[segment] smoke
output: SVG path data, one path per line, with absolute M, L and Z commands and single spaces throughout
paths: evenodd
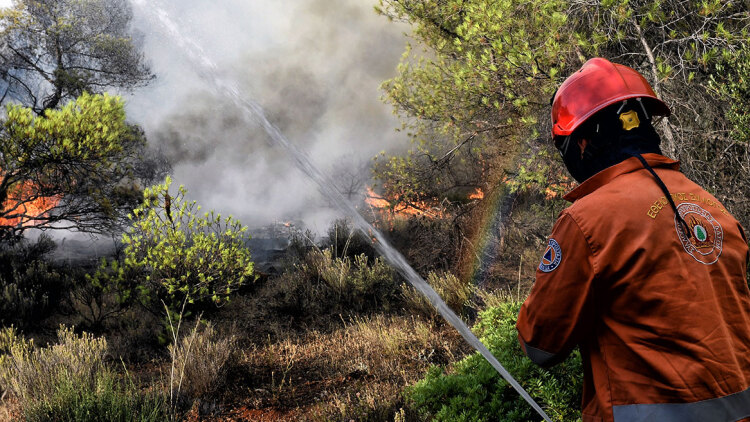
M 369 177 L 369 160 L 380 151 L 403 148 L 409 140 L 393 129 L 399 125 L 388 106 L 380 101 L 379 83 L 393 76 L 404 45 L 403 27 L 375 14 L 370 0 L 282 0 L 271 2 L 248 2 L 241 0 L 227 0 L 217 3 L 194 0 L 185 0 L 167 7 L 186 33 L 198 41 L 229 77 L 237 81 L 265 107 L 270 118 L 292 141 L 309 154 L 313 162 L 332 176 L 344 194 L 354 197 L 363 192 Z M 151 85 L 135 92 L 128 99 L 128 116 L 143 126 L 151 143 L 162 151 L 173 162 L 175 183 L 187 186 L 190 199 L 195 199 L 206 209 L 233 215 L 252 227 L 287 220 L 300 220 L 317 232 L 323 232 L 336 214 L 314 187 L 283 152 L 269 146 L 261 129 L 245 122 L 237 109 L 209 92 L 178 51 L 156 35 L 137 14 L 133 25 L 142 35 L 145 52 L 158 79 Z

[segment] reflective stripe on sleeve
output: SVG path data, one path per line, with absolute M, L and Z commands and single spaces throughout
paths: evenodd
M 656 421 L 663 422 L 703 422 L 707 421 L 718 422 L 733 422 L 750 416 L 750 388 L 743 391 L 722 397 L 689 403 L 643 404 L 619 405 L 613 406 L 614 422 L 622 422 Z

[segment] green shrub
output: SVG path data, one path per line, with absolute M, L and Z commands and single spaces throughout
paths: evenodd
M 55 248 L 54 242 L 48 237 L 43 235 L 35 242 L 30 242 L 25 240 L 12 244 L 0 242 L 0 326 L 14 325 L 20 327 L 27 327 L 32 326 L 53 313 L 66 298 L 71 286 L 70 278 L 57 268 L 47 261 L 47 257 Z
M 201 209 L 196 202 L 185 200 L 186 190 L 182 185 L 172 197 L 169 192 L 172 178 L 167 177 L 165 183 L 144 190 L 144 201 L 130 216 L 133 222 L 127 234 L 122 237 L 125 245 L 123 267 L 126 273 L 138 273 L 136 277 L 113 277 L 122 295 L 137 297 L 153 309 L 163 309 L 161 302 L 165 302 L 173 319 L 178 319 L 184 302 L 188 302 L 186 315 L 198 307 L 214 304 L 219 305 L 227 301 L 230 294 L 247 281 L 255 281 L 254 266 L 249 249 L 245 245 L 247 238 L 247 228 L 231 217 L 223 217 L 213 212 L 200 214 Z M 109 271 L 115 275 L 124 273 L 121 268 L 113 268 Z M 130 284 L 135 279 L 136 285 Z
M 394 272 L 381 258 L 375 258 L 370 265 L 365 254 L 341 258 L 334 257 L 331 249 L 321 250 L 313 250 L 307 257 L 307 268 L 311 276 L 323 281 L 329 303 L 342 305 L 346 310 L 361 312 L 383 307 L 387 308 L 395 302 L 398 290 Z
M 695 163 L 687 161 L 688 169 L 696 169 L 687 175 L 703 186 L 716 190 L 714 194 L 742 225 L 747 228 L 750 224 L 750 186 L 747 182 L 747 175 L 750 170 L 750 114 L 747 110 L 750 105 L 750 43 L 746 42 L 743 47 L 734 52 L 724 51 L 723 59 L 711 73 L 710 92 L 726 103 L 727 107 L 722 111 L 729 121 L 728 132 L 720 133 L 708 132 L 709 141 L 696 148 Z M 704 174 L 707 167 L 712 169 L 707 178 Z M 747 274 L 750 276 L 750 266 Z
M 476 353 L 456 363 L 451 374 L 447 374 L 439 367 L 432 367 L 425 378 L 407 390 L 407 397 L 421 418 L 442 421 L 528 421 L 541 419 L 533 410 L 498 374 L 482 356 Z M 536 365 L 524 355 L 518 343 L 515 325 L 520 303 L 508 302 L 481 312 L 474 330 L 482 341 L 504 366 L 545 410 L 554 421 L 575 421 L 580 419 L 580 406 L 582 383 L 582 370 L 580 354 L 576 351 L 565 361 L 548 371 Z
M 402 306 L 403 300 L 400 294 L 400 283 L 395 272 L 379 257 L 369 262 L 366 255 L 335 257 L 331 249 L 322 250 L 312 249 L 302 260 L 291 269 L 270 280 L 263 294 L 268 297 L 264 305 L 275 312 L 273 318 L 277 320 L 285 320 L 290 317 L 297 322 L 303 322 L 308 325 L 319 318 L 327 318 L 333 316 L 338 321 L 341 314 L 367 313 L 376 310 L 398 309 Z
M 106 327 L 108 322 L 117 320 L 133 304 L 132 290 L 127 287 L 134 284 L 130 272 L 126 272 L 117 260 L 108 260 L 102 257 L 99 267 L 88 272 L 83 275 L 85 282 L 81 283 L 71 292 L 72 308 L 82 320 L 84 328 L 96 332 L 102 331 Z
M 36 348 L 32 340 L 28 341 L 23 338 L 11 327 L 0 331 L 0 387 L 17 398 L 25 421 L 163 421 L 168 417 L 164 397 L 153 394 L 143 394 L 130 382 L 123 381 L 104 363 L 107 347 L 106 340 L 85 333 L 78 337 L 71 329 L 61 327 L 58 331 L 58 343 L 45 348 Z
M 163 421 L 168 420 L 163 398 L 157 395 L 140 395 L 134 387 L 125 385 L 111 373 L 105 373 L 97 378 L 95 387 L 90 389 L 81 389 L 74 381 L 63 379 L 58 383 L 53 394 L 43 401 L 31 403 L 29 407 L 24 411 L 24 417 L 27 422 L 65 421 L 76 422 L 85 421 L 90 422 Z
M 747 108 L 750 104 L 750 50 L 750 46 L 746 45 L 732 54 L 727 51 L 720 63 L 716 65 L 716 71 L 712 72 L 709 84 L 710 89 L 721 96 L 728 104 L 727 116 L 733 127 L 732 137 L 744 143 L 750 142 L 750 116 L 747 112 Z

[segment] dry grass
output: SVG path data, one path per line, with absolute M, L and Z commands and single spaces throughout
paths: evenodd
M 97 375 L 104 370 L 104 359 L 108 348 L 105 338 L 96 338 L 90 334 L 84 333 L 79 337 L 69 328 L 61 326 L 57 333 L 59 342 L 46 348 L 35 348 L 32 340 L 25 340 L 12 327 L 0 330 L 0 352 L 4 351 L 7 355 L 0 355 L 0 386 L 5 391 L 12 393 L 22 405 L 30 401 L 42 400 L 53 395 L 56 389 L 55 380 L 66 378 L 94 385 Z
M 245 339 L 255 344 L 267 343 L 270 338 L 275 341 L 297 333 L 312 330 L 326 331 L 340 327 L 342 315 L 346 319 L 355 315 L 400 311 L 404 307 L 401 295 L 401 284 L 394 271 L 380 259 L 367 260 L 366 255 L 338 258 L 328 249 L 311 251 L 305 255 L 303 260 L 277 277 L 257 283 L 252 292 L 233 298 L 228 305 L 211 318 L 219 325 L 234 324 Z
M 461 314 L 465 306 L 471 297 L 475 289 L 471 284 L 462 281 L 457 277 L 450 273 L 439 274 L 432 272 L 428 276 L 427 281 L 430 285 L 446 303 L 449 307 L 459 314 Z M 413 312 L 433 318 L 437 318 L 439 314 L 429 301 L 419 292 L 414 287 L 404 285 L 403 290 L 403 295 L 406 309 Z
M 151 392 L 141 392 L 128 376 L 122 380 L 115 371 L 107 367 L 105 360 L 107 344 L 103 337 L 97 338 L 87 332 L 77 336 L 71 328 L 61 326 L 57 333 L 59 342 L 42 348 L 35 347 L 33 340 L 26 340 L 11 328 L 0 330 L 0 385 L 4 396 L 9 392 L 13 400 L 0 410 L 9 418 L 16 418 L 30 422 L 96 420 L 129 421 L 162 421 L 167 416 L 165 404 L 160 394 Z
M 246 381 L 244 405 L 253 409 L 273 408 L 279 411 L 293 411 L 295 420 L 364 420 L 391 421 L 402 405 L 401 390 L 422 377 L 430 364 L 445 364 L 458 359 L 468 351 L 454 330 L 412 317 L 379 316 L 356 318 L 344 324 L 340 329 L 327 333 L 312 331 L 298 337 L 290 337 L 281 341 L 254 348 L 245 353 Z
M 178 391 L 188 399 L 192 400 L 204 398 L 214 393 L 223 386 L 226 379 L 227 371 L 237 356 L 235 336 L 221 336 L 211 323 L 202 324 L 198 323 L 189 335 L 182 338 L 176 346 L 173 344 L 169 346 L 170 355 L 178 374 L 171 379 L 173 391 Z
M 393 421 L 402 407 L 407 407 L 403 400 L 403 389 L 422 378 L 431 364 L 446 365 L 459 360 L 470 350 L 457 333 L 438 319 L 430 304 L 415 291 L 409 292 L 376 262 L 367 265 L 363 258 L 335 258 L 327 251 L 316 251 L 306 255 L 306 260 L 293 270 L 257 286 L 254 293 L 231 302 L 215 321 L 236 324 L 243 353 L 241 368 L 230 374 L 222 400 L 224 417 L 255 420 L 338 420 Z M 505 290 L 488 293 L 477 291 L 449 273 L 432 273 L 428 278 L 433 287 L 459 312 L 504 300 Z M 389 297 L 373 286 L 388 286 Z
M 21 407 L 18 400 L 12 395 L 5 392 L 0 393 L 0 420 L 5 421 L 9 421 L 16 420 L 22 417 L 21 412 Z

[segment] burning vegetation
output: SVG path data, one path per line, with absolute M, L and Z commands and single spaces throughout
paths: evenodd
M 51 210 L 55 208 L 60 202 L 60 198 L 54 196 L 50 197 L 41 195 L 39 186 L 30 181 L 24 181 L 17 184 L 6 191 L 6 196 L 2 202 L 2 208 L 0 211 L 0 228 L 5 227 L 9 228 L 34 226 L 39 220 L 47 218 Z
M 427 200 L 405 201 L 398 194 L 391 197 L 386 197 L 376 194 L 372 188 L 368 186 L 365 201 L 377 219 L 388 222 L 392 224 L 396 220 L 400 220 L 407 219 L 411 217 L 422 217 L 430 219 L 440 219 L 447 217 L 447 210 L 443 203 L 433 199 Z
M 471 200 L 479 200 L 484 199 L 484 193 L 482 189 L 478 188 L 476 188 L 474 192 L 471 194 L 470 194 L 468 198 Z

